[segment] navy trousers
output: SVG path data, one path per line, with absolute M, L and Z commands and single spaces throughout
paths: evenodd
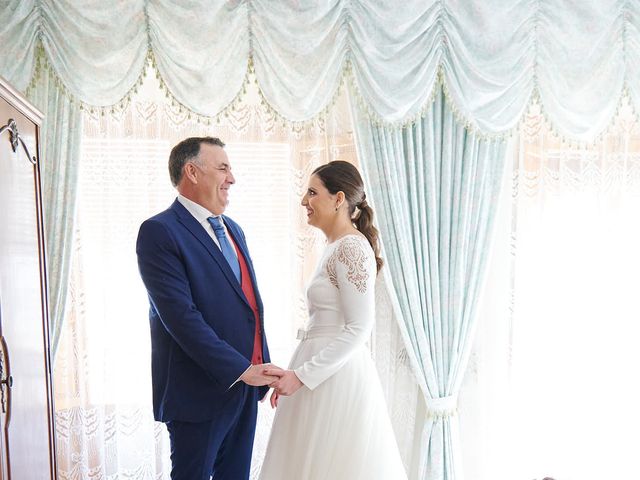
M 170 421 L 166 423 L 170 436 L 172 471 L 171 480 L 209 480 L 211 475 L 213 480 L 249 480 L 250 469 L 257 414 L 258 388 L 242 384 L 243 392 L 243 399 L 240 405 L 231 405 L 211 421 L 194 423 L 178 421 Z

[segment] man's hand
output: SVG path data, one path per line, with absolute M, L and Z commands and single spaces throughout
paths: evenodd
M 281 368 L 268 363 L 264 364 L 253 365 L 246 370 L 238 379 L 251 386 L 260 386 L 269 385 L 280 378 L 273 374 L 266 374 L 267 369 L 272 372 L 282 372 Z
M 271 394 L 270 399 L 270 403 L 272 407 L 272 408 L 276 408 L 278 404 L 279 396 L 278 392 L 274 389 Z
M 276 381 L 269 384 L 270 387 L 274 388 L 278 395 L 290 396 L 294 394 L 297 390 L 303 386 L 303 384 L 293 370 L 288 370 L 276 369 L 271 367 L 266 369 L 264 373 L 268 376 L 276 377 Z M 273 397 L 272 399 L 272 405 L 273 403 Z M 276 403 L 277 405 L 277 398 Z

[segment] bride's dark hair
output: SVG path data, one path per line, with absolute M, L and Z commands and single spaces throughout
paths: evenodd
M 380 250 L 378 238 L 378 231 L 373 224 L 374 211 L 367 203 L 362 177 L 359 172 L 351 163 L 344 161 L 332 161 L 315 169 L 312 174 L 317 176 L 332 195 L 340 191 L 344 193 L 349 209 L 349 214 L 356 228 L 366 237 L 374 252 L 378 271 L 382 268 L 383 261 L 380 255 Z

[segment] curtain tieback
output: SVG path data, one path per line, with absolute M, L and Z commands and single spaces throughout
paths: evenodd
M 433 418 L 447 418 L 457 413 L 457 395 L 450 396 L 434 398 L 426 398 L 427 416 Z

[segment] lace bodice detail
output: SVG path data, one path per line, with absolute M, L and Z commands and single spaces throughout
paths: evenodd
M 326 266 L 327 273 L 330 281 L 336 288 L 340 288 L 337 275 L 336 263 L 339 262 L 346 267 L 346 280 L 350 283 L 361 293 L 365 293 L 367 289 L 367 282 L 370 276 L 367 267 L 367 263 L 370 259 L 371 255 L 363 245 L 362 238 L 354 235 L 350 235 L 339 240 L 339 244 L 330 255 L 327 261 Z

